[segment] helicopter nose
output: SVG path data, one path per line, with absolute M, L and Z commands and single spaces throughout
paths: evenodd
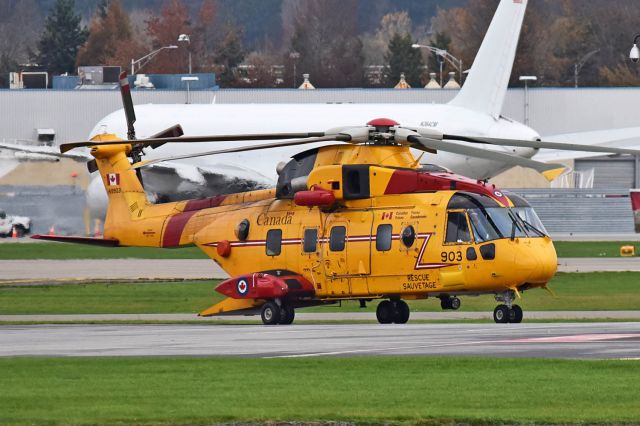
M 539 238 L 523 240 L 516 242 L 517 248 L 516 261 L 517 269 L 523 282 L 532 283 L 546 283 L 554 276 L 557 269 L 557 256 L 552 241 L 547 237 Z

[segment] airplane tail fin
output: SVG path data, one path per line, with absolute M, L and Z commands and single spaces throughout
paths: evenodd
M 630 192 L 631 203 L 634 216 L 635 232 L 640 234 L 640 189 L 631 189 Z
M 501 0 L 491 23 L 464 84 L 459 93 L 449 104 L 487 113 L 497 119 L 500 115 L 512 69 L 514 59 L 528 0 Z

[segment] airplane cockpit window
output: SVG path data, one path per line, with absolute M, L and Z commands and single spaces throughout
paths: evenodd
M 445 243 L 467 243 L 472 241 L 467 219 L 467 216 L 465 212 L 449 212 L 448 214 L 446 234 Z

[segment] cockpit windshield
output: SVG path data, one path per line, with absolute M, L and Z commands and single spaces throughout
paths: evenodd
M 538 235 L 529 235 L 532 236 L 538 236 L 542 237 L 549 234 L 546 229 L 532 207 L 515 207 L 511 209 L 515 213 L 525 226 L 526 229 L 529 234 L 533 233 Z
M 517 219 L 509 208 L 468 209 L 470 220 L 476 242 L 483 242 L 503 238 L 527 237 L 528 235 L 525 230 L 525 226 Z
M 478 243 L 504 238 L 535 237 L 546 237 L 547 232 L 534 210 L 524 199 L 511 194 L 509 196 L 515 206 L 511 208 L 502 207 L 486 197 L 480 197 L 475 194 L 457 194 L 449 204 L 448 208 L 464 209 L 468 217 L 474 240 Z M 450 212 L 449 215 L 456 214 L 460 216 L 462 212 Z M 447 234 L 453 227 L 449 226 Z M 448 220 L 451 222 L 452 216 Z

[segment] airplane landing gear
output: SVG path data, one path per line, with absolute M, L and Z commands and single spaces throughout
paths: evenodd
M 495 296 L 496 300 L 505 303 L 499 305 L 495 308 L 493 316 L 496 323 L 521 323 L 523 318 L 523 311 L 519 305 L 514 305 L 513 302 L 515 298 L 515 293 L 512 291 L 508 291 Z
M 376 316 L 379 323 L 384 324 L 396 323 L 399 324 L 404 324 L 408 322 L 410 315 L 410 310 L 406 302 L 399 300 L 385 300 L 380 302 L 376 311 Z

